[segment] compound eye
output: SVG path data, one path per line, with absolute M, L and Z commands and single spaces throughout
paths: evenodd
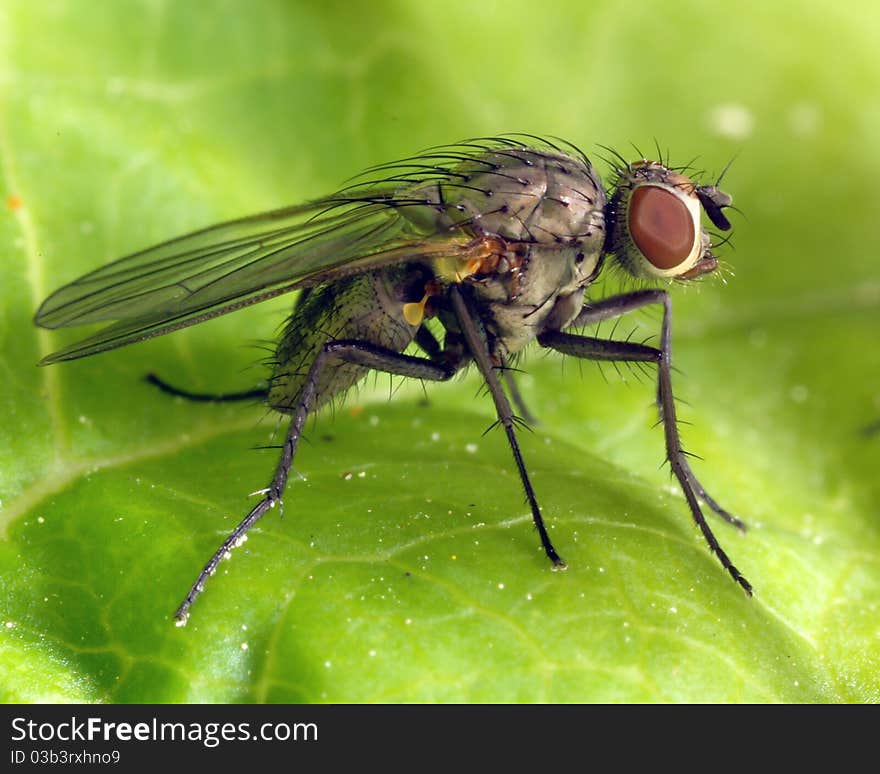
M 695 226 L 693 216 L 684 202 L 673 193 L 658 186 L 639 186 L 632 194 L 628 214 L 628 222 L 630 233 L 635 243 L 647 261 L 658 270 L 673 270 L 691 256 L 695 245 Z

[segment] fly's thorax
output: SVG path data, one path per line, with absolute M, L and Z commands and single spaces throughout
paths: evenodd
M 559 330 L 567 326 L 581 310 L 585 289 L 597 274 L 601 265 L 601 243 L 583 241 L 575 244 L 563 246 L 529 245 L 526 258 L 514 287 L 504 288 L 513 291 L 504 296 L 490 283 L 472 282 L 475 297 L 484 303 L 487 326 L 495 338 L 496 354 L 503 357 L 518 352 L 529 344 L 542 332 L 549 329 Z
M 554 150 L 506 147 L 483 153 L 452 169 L 446 176 L 408 189 L 403 198 L 412 203 L 401 211 L 417 229 L 428 233 L 445 232 L 500 244 L 494 261 L 452 258 L 435 261 L 431 268 L 443 282 L 466 282 L 498 355 L 510 354 L 523 348 L 548 326 L 568 325 L 580 309 L 584 288 L 597 274 L 606 237 L 605 216 L 606 196 L 597 173 L 586 159 Z
M 405 264 L 365 273 L 315 287 L 296 305 L 280 339 L 270 382 L 269 405 L 282 412 L 291 412 L 302 392 L 312 365 L 325 344 L 335 340 L 357 340 L 401 352 L 412 342 L 418 326 L 408 322 L 404 314 L 405 305 L 422 293 L 429 275 L 422 267 Z M 351 387 L 368 373 L 368 369 L 348 363 L 330 362 L 319 374 L 313 408 L 317 408 Z
M 451 170 L 442 177 L 410 188 L 401 193 L 401 198 L 411 203 L 400 212 L 420 230 L 426 233 L 464 231 L 472 237 L 493 234 L 510 241 L 543 244 L 558 244 L 604 232 L 605 193 L 598 175 L 587 160 L 558 152 L 527 148 L 507 147 L 475 156 Z
M 731 205 L 732 199 L 714 186 L 700 186 L 677 170 L 654 161 L 640 161 L 619 170 L 608 209 L 608 250 L 633 277 L 648 279 L 691 279 L 715 269 L 718 263 L 711 252 L 711 238 L 701 225 L 701 213 L 704 208 L 713 222 L 724 231 L 731 226 L 720 210 Z
M 600 237 L 595 233 L 592 238 L 578 240 L 571 244 L 553 244 L 508 243 L 494 238 L 486 241 L 502 252 L 483 261 L 468 263 L 466 272 L 460 264 L 453 281 L 466 287 L 490 338 L 490 348 L 495 356 L 502 359 L 521 350 L 542 332 L 549 329 L 558 330 L 567 326 L 578 315 L 583 303 L 584 290 L 600 270 L 602 257 Z M 447 279 L 441 272 L 447 270 L 445 262 L 438 262 L 437 273 Z

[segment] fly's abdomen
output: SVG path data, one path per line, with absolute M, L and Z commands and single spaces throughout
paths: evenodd
M 294 411 L 314 362 L 324 345 L 335 340 L 358 340 L 400 352 L 412 342 L 417 327 L 408 323 L 403 313 L 403 306 L 424 288 L 425 274 L 421 269 L 405 265 L 367 273 L 314 288 L 295 308 L 280 340 L 270 384 L 268 402 L 273 409 L 287 413 Z M 316 409 L 353 386 L 367 374 L 369 369 L 349 363 L 329 361 L 317 376 L 316 394 L 310 408 Z

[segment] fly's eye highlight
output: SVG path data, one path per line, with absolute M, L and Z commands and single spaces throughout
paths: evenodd
M 628 227 L 634 243 L 647 261 L 655 268 L 664 272 L 678 267 L 690 257 L 694 249 L 696 232 L 693 215 L 681 198 L 665 188 L 647 185 L 638 187 L 632 194 L 628 211 Z

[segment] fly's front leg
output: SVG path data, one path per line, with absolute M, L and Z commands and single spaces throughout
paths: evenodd
M 664 290 L 644 290 L 613 297 L 585 307 L 570 327 L 584 327 L 615 318 L 653 303 L 663 304 L 664 315 L 661 333 L 661 349 L 656 351 L 662 355 L 665 365 L 658 380 L 657 402 L 664 424 L 672 426 L 677 440 L 676 416 L 671 384 L 671 299 Z M 682 468 L 695 492 L 716 514 L 742 531 L 746 529 L 745 523 L 721 506 L 705 489 L 692 471 L 686 457 L 681 457 Z M 680 450 L 680 440 L 676 444 Z M 613 358 L 594 358 L 598 359 L 615 359 Z M 663 370 L 667 373 L 663 376 Z
M 449 291 L 453 311 L 457 319 L 466 344 L 481 373 L 484 378 L 494 401 L 498 418 L 505 430 L 541 542 L 546 554 L 556 568 L 564 569 L 566 565 L 554 548 L 544 525 L 539 506 L 524 463 L 515 433 L 515 417 L 496 373 L 496 367 L 492 361 L 478 315 L 471 311 L 457 287 L 453 285 Z
M 202 591 L 208 578 L 214 574 L 218 565 L 243 539 L 252 526 L 269 510 L 280 504 L 303 428 L 314 399 L 319 375 L 328 362 L 335 359 L 391 374 L 435 381 L 446 381 L 454 375 L 455 369 L 451 366 L 403 354 L 362 341 L 352 340 L 337 340 L 325 344 L 313 362 L 298 400 L 293 409 L 293 414 L 275 473 L 268 487 L 260 492 L 264 496 L 224 541 L 204 567 L 174 615 L 178 625 L 185 625 L 191 606 Z
M 616 317 L 652 303 L 661 303 L 664 308 L 660 349 L 632 342 L 612 341 L 554 331 L 543 333 L 538 338 L 540 345 L 574 356 L 587 359 L 629 362 L 655 362 L 658 367 L 658 403 L 664 427 L 667 456 L 674 474 L 682 488 L 695 522 L 701 531 L 710 548 L 733 578 L 747 593 L 752 594 L 752 587 L 733 564 L 721 547 L 704 518 L 698 498 L 703 500 L 724 519 L 743 530 L 744 524 L 721 507 L 708 495 L 691 470 L 679 437 L 674 399 L 671 383 L 671 302 L 667 292 L 660 290 L 650 290 L 621 295 L 584 309 L 572 325 L 579 326 L 588 325 Z

